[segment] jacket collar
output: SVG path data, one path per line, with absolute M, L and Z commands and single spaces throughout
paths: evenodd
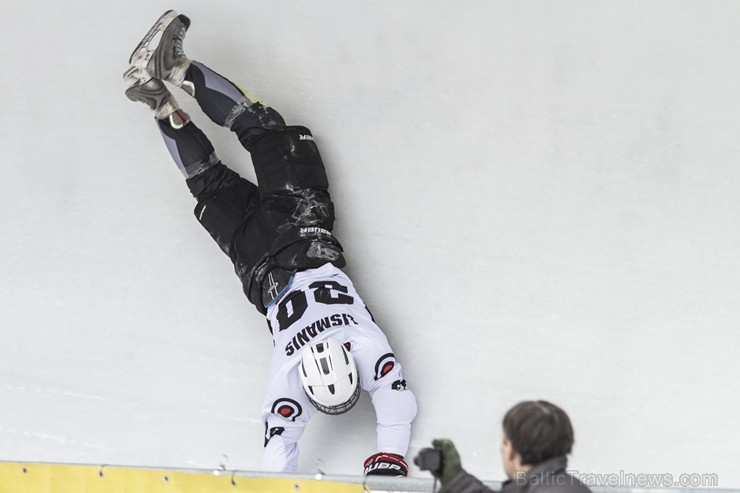
M 547 460 L 536 465 L 525 474 L 524 477 L 525 482 L 527 482 L 534 477 L 550 475 L 556 474 L 562 471 L 565 471 L 567 467 L 567 456 L 559 456 Z M 522 478 L 515 478 L 502 483 L 505 485 L 512 482 L 522 482 Z
M 563 471 L 567 468 L 567 456 L 561 456 L 559 457 L 552 458 L 536 465 L 527 472 L 527 477 L 538 476 L 545 474 L 554 474 Z

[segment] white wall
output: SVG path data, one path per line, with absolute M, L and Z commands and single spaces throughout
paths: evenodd
M 131 50 L 161 12 L 173 7 L 193 18 L 185 50 L 278 108 L 288 121 L 312 127 L 328 168 L 339 217 L 336 230 L 348 253 L 348 270 L 402 360 L 420 408 L 412 440 L 413 453 L 440 435 L 456 439 L 466 468 L 481 477 L 503 479 L 498 454 L 500 419 L 519 400 L 545 398 L 565 407 L 574 422 L 577 443 L 570 466 L 583 472 L 718 473 L 721 487 L 740 487 L 739 444 L 740 245 L 739 146 L 740 4 L 732 1 L 488 1 L 260 2 L 134 1 L 106 3 L 72 0 L 64 2 L 4 2 L 0 19 L 0 73 L 3 213 L 0 234 L 0 460 L 49 461 L 253 469 L 259 465 L 263 428 L 258 419 L 271 344 L 265 323 L 244 298 L 227 259 L 192 217 L 193 202 L 145 106 L 127 101 L 121 76 Z M 374 417 L 367 397 L 356 410 L 341 418 L 317 417 L 302 440 L 302 471 L 313 471 L 319 457 L 328 473 L 360 473 L 362 460 L 374 450 Z M 248 156 L 228 132 L 213 125 L 179 93 L 226 163 L 253 179 Z

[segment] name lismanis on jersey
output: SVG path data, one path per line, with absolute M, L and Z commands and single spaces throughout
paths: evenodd
M 343 313 L 336 313 L 318 320 L 298 331 L 285 348 L 286 355 L 290 356 L 307 344 L 319 334 L 332 327 L 344 326 L 359 325 L 350 314 Z

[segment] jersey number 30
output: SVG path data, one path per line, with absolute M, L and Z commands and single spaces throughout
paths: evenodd
M 295 293 L 279 303 L 276 317 L 279 325 L 279 331 L 285 330 L 302 317 L 308 307 L 307 291 L 296 291 Z M 319 281 L 312 283 L 309 287 L 313 294 L 313 298 L 315 302 L 327 305 L 333 305 L 338 304 L 349 305 L 354 303 L 354 298 L 346 294 L 348 292 L 348 288 L 334 281 Z

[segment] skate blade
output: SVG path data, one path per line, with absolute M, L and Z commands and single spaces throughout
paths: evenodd
M 149 45 L 154 37 L 165 30 L 178 15 L 174 10 L 168 10 L 157 20 L 132 53 L 129 60 L 130 65 L 138 66 L 145 68 L 152 56 L 156 48 L 150 50 Z

